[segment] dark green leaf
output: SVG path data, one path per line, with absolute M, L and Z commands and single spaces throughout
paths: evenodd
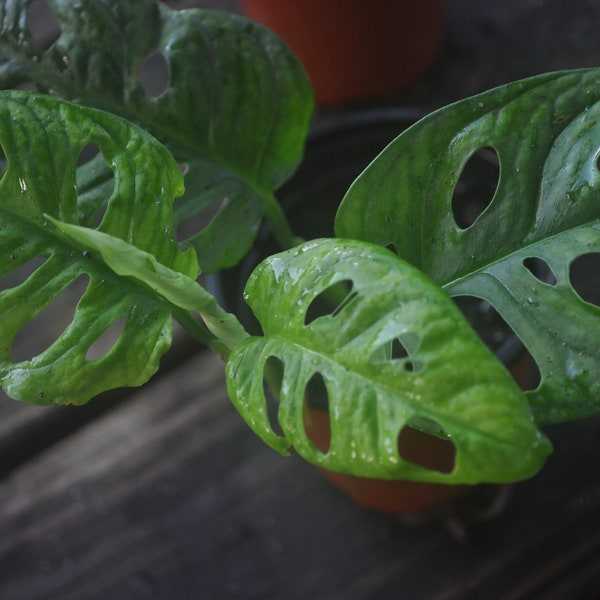
M 187 194 L 176 203 L 177 224 L 186 224 L 182 235 L 196 247 L 204 273 L 235 264 L 249 248 L 265 212 L 279 211 L 271 193 L 293 173 L 301 157 L 312 106 L 312 94 L 305 72 L 287 47 L 271 32 L 234 14 L 194 9 L 175 11 L 154 0 L 79 0 L 46 0 L 60 25 L 60 36 L 47 50 L 38 46 L 27 22 L 28 0 L 1 0 L 0 5 L 0 46 L 6 61 L 0 64 L 0 86 L 7 87 L 26 80 L 71 99 L 103 108 L 137 122 L 167 145 L 185 170 Z M 146 91 L 139 76 L 146 60 L 156 57 L 167 63 L 165 89 L 157 97 Z M 206 231 L 206 205 L 218 206 L 218 217 Z M 282 240 L 289 243 L 287 232 L 282 232 Z
M 504 86 L 434 112 L 391 143 L 350 189 L 337 215 L 336 233 L 395 247 L 399 255 L 421 269 L 452 295 L 473 295 L 487 300 L 506 320 L 534 356 L 542 375 L 541 386 L 527 394 L 538 421 L 545 423 L 583 417 L 600 412 L 600 344 L 600 308 L 580 299 L 569 280 L 569 265 L 579 256 L 600 251 L 600 175 L 597 162 L 600 151 L 600 69 L 586 69 L 540 76 Z M 491 147 L 499 157 L 500 178 L 491 203 L 470 226 L 459 226 L 453 212 L 453 193 L 464 167 L 477 150 Z M 543 282 L 524 266 L 531 259 L 539 261 L 555 275 L 556 283 Z

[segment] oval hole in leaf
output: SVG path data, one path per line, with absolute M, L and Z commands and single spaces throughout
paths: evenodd
M 406 461 L 428 469 L 443 473 L 451 473 L 455 467 L 456 447 L 439 425 L 430 419 L 416 417 L 409 420 L 399 433 L 398 440 L 398 452 L 401 458 Z
M 408 358 L 409 354 L 405 346 L 399 338 L 394 338 L 391 343 L 390 356 L 390 360 L 402 360 Z
M 454 190 L 452 200 L 452 209 L 455 220 L 459 228 L 466 229 L 471 226 L 490 204 L 497 189 L 500 173 L 499 159 L 496 150 L 491 147 L 483 147 L 473 153 L 464 167 L 460 175 Z
M 279 398 L 284 372 L 283 362 L 278 358 L 274 356 L 269 356 L 264 365 L 263 374 L 263 393 L 266 405 L 267 415 L 271 429 L 277 436 L 284 437 L 284 433 L 278 419 L 278 414 L 280 403 Z
M 86 360 L 91 361 L 99 360 L 107 354 L 108 354 L 118 340 L 125 326 L 126 321 L 125 318 L 119 318 L 110 325 L 89 347 L 86 353 Z
M 523 391 L 530 391 L 536 389 L 539 385 L 541 381 L 541 372 L 534 358 L 524 346 L 519 356 L 510 366 L 510 372 L 513 378 Z
M 47 259 L 47 257 L 41 256 L 38 255 L 20 265 L 0 278 L 0 291 L 1 291 L 17 287 L 27 280 L 31 274 L 37 270 Z M 17 262 L 17 256 L 11 256 L 11 261 Z
M 82 224 L 95 228 L 99 226 L 106 212 L 108 201 L 112 195 L 115 183 L 113 170 L 109 166 L 101 151 L 95 144 L 89 143 L 80 152 L 77 162 L 76 183 L 78 195 L 78 206 L 81 214 Z
M 78 167 L 87 164 L 95 158 L 100 154 L 100 150 L 96 144 L 89 143 L 82 149 L 79 155 L 77 162 Z
M 89 283 L 88 275 L 80 275 L 34 318 L 20 328 L 13 341 L 11 349 L 11 361 L 18 362 L 32 359 L 43 352 L 55 342 L 72 321 L 77 304 L 84 293 Z
M 189 203 L 184 207 L 180 209 L 179 204 L 186 201 L 179 197 L 175 201 L 175 222 L 174 224 L 177 242 L 186 242 L 190 240 L 205 228 L 219 212 L 226 207 L 229 202 L 229 197 L 224 197 L 216 201 L 211 202 L 204 206 L 197 209 Z
M 331 438 L 331 431 L 329 421 L 329 402 L 327 389 L 321 373 L 315 373 L 308 382 L 305 390 L 303 410 L 304 427 L 307 435 L 315 447 L 325 455 L 329 450 Z
M 547 262 L 541 258 L 535 257 L 529 257 L 523 260 L 523 264 L 530 272 L 533 275 L 541 282 L 554 286 L 557 281 L 555 276 Z
M 344 280 L 335 283 L 321 292 L 313 299 L 308 308 L 305 317 L 305 325 L 308 325 L 318 318 L 325 317 L 335 317 L 357 296 L 358 292 L 352 290 L 353 284 L 351 280 Z
M 535 389 L 538 385 L 540 380 L 540 371 L 535 361 L 513 330 L 492 306 L 488 302 L 476 297 L 468 296 L 462 296 L 453 298 L 475 331 L 485 344 L 510 371 L 516 381 L 523 390 Z
M 153 98 L 160 96 L 169 86 L 169 68 L 168 63 L 165 57 L 162 53 L 158 52 L 145 58 L 141 63 L 139 67 L 138 78 L 147 96 Z
M 413 359 L 419 345 L 419 337 L 415 334 L 411 333 L 407 333 L 393 339 L 385 344 L 374 352 L 371 358 L 373 362 L 402 361 L 404 369 L 408 372 L 417 372 L 422 370 L 424 366 L 421 362 Z
M 493 307 L 486 301 L 476 297 L 470 296 L 460 296 L 453 299 L 466 317 L 472 327 L 477 333 L 484 343 L 495 353 L 501 348 L 516 337 L 512 329 Z
M 61 33 L 60 25 L 51 7 L 44 0 L 33 0 L 28 6 L 26 14 L 27 25 L 34 41 L 39 48 L 47 49 L 57 40 Z
M 577 294 L 586 302 L 600 307 L 600 252 L 594 252 L 582 255 L 576 258 L 570 265 L 569 276 L 570 281 Z
M 423 370 L 423 364 L 413 358 L 415 352 L 419 342 L 419 338 L 415 335 L 411 334 L 407 334 L 401 338 L 394 338 L 392 341 L 392 351 L 391 360 L 404 360 L 404 370 L 411 373 L 421 371 Z M 406 340 L 409 336 L 417 341 L 413 342 Z
M 4 150 L 0 145 L 0 179 L 3 177 L 7 170 L 8 164 Z

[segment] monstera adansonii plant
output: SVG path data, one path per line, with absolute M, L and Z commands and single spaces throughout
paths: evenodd
M 281 41 L 268 31 L 240 17 L 196 9 L 174 11 L 152 0 L 103 2 L 48 0 L 62 31 L 49 48 L 41 48 L 28 27 L 26 1 L 0 1 L 0 139 L 4 166 L 0 187 L 0 382 L 9 397 L 37 404 L 82 404 L 108 388 L 141 385 L 157 370 L 160 357 L 170 345 L 173 319 L 225 359 L 229 398 L 249 425 L 268 445 L 285 454 L 292 449 L 315 464 L 334 471 L 370 477 L 449 483 L 505 482 L 525 479 L 540 470 L 552 447 L 539 427 L 600 413 L 600 308 L 573 286 L 572 269 L 579 259 L 600 253 L 600 69 L 590 69 L 548 74 L 512 83 L 433 112 L 395 139 L 354 182 L 339 207 L 334 238 L 297 241 L 276 198 L 276 190 L 299 165 L 312 107 L 312 95 L 303 70 Z M 248 250 L 263 219 L 267 219 L 283 250 L 263 261 L 249 277 L 244 295 L 262 327 L 262 336 L 250 336 L 198 281 L 199 275 L 234 265 Z M 540 370 L 540 385 L 524 393 L 468 323 L 452 297 L 475 296 L 495 308 L 525 346 Z M 492 148 L 498 158 L 500 175 L 493 199 L 473 223 L 459 225 L 452 208 L 453 193 L 465 165 L 480 148 Z M 56 340 L 25 361 L 11 358 L 16 334 L 60 296 L 76 280 L 84 289 L 70 322 Z M 442 472 L 403 458 L 397 440 L 406 426 L 452 441 L 456 454 L 452 470 Z M 331 431 L 329 448 L 319 450 L 305 431 L 306 390 L 317 376 L 322 383 Z M 169 76 L 162 93 L 150 97 L 139 80 L 139 70 L 148 56 L 162 56 Z M 121 324 L 117 340 L 98 358 L 87 351 L 116 323 Z M 273 389 L 279 401 L 276 418 L 268 411 L 266 387 Z M 545 278 L 530 269 L 532 259 L 545 267 Z M 26 83 L 35 89 L 29 92 L 6 89 Z M 90 161 L 82 159 L 89 147 L 97 151 Z

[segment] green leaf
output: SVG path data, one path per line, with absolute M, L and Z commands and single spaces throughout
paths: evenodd
M 400 256 L 420 269 L 453 296 L 473 295 L 488 301 L 517 333 L 537 362 L 542 378 L 539 388 L 526 393 L 539 423 L 551 423 L 600 413 L 600 344 L 600 309 L 578 297 L 569 276 L 570 266 L 577 257 L 600 251 L 600 175 L 597 164 L 600 148 L 600 68 L 547 74 L 504 86 L 434 112 L 393 141 L 351 187 L 339 210 L 336 223 L 337 234 L 396 248 Z M 499 182 L 491 203 L 471 226 L 459 227 L 452 211 L 453 193 L 465 165 L 477 150 L 488 147 L 497 153 L 500 166 Z M 528 260 L 542 260 L 557 280 L 541 281 L 524 266 Z
M 160 356 L 168 349 L 171 339 L 172 307 L 161 298 L 132 281 L 120 277 L 48 223 L 47 215 L 58 222 L 79 223 L 76 166 L 81 150 L 90 143 L 98 147 L 113 175 L 112 193 L 105 201 L 107 208 L 98 230 L 121 239 L 154 257 L 164 266 L 194 279 L 199 273 L 193 250 L 182 251 L 170 234 L 173 198 L 182 192 L 182 177 L 177 165 L 166 149 L 142 130 L 108 113 L 75 105 L 52 97 L 22 92 L 1 92 L 0 97 L 0 144 L 9 165 L 0 182 L 0 277 L 6 282 L 11 273 L 33 264 L 32 272 L 21 281 L 0 287 L 0 379 L 5 392 L 16 399 L 37 403 L 82 403 L 106 389 L 142 384 L 157 370 Z M 11 360 L 13 340 L 20 329 L 41 313 L 75 281 L 83 279 L 87 287 L 76 307 L 72 321 L 54 343 L 28 360 L 15 362 Z M 94 360 L 85 357 L 89 349 L 113 323 L 123 319 L 124 325 L 117 341 L 105 355 Z
M 243 328 L 235 316 L 227 313 L 221 309 L 215 298 L 193 279 L 180 272 L 172 270 L 158 262 L 154 256 L 135 247 L 120 239 L 99 231 L 60 222 L 48 217 L 51 222 L 72 241 L 85 248 L 84 252 L 92 252 L 117 275 L 132 278 L 149 287 L 154 293 L 173 305 L 186 311 L 196 311 L 201 315 L 209 331 L 215 336 L 218 350 L 225 355 L 247 336 Z M 213 340 L 206 339 L 207 344 Z
M 539 470 L 549 451 L 549 444 L 535 426 L 525 398 L 508 373 L 473 332 L 448 296 L 416 269 L 382 248 L 355 240 L 318 240 L 267 259 L 254 271 L 246 287 L 247 300 L 264 329 L 264 337 L 251 337 L 234 350 L 227 365 L 228 389 L 234 404 L 255 432 L 278 451 L 285 452 L 290 446 L 311 462 L 332 470 L 372 477 L 397 478 L 454 483 L 496 482 L 523 479 Z M 403 459 L 398 452 L 398 437 L 404 426 L 431 422 L 449 436 L 456 448 L 455 465 L 451 472 L 436 471 Z M 303 416 L 307 385 L 317 373 L 325 383 L 331 427 L 331 443 L 327 454 L 318 450 L 307 435 Z M 268 361 L 273 356 L 283 364 L 278 418 L 283 434 L 274 432 L 267 410 L 263 378 L 268 376 Z M 321 314 L 311 316 L 315 301 L 339 282 L 352 282 L 348 296 Z M 396 339 L 406 341 L 407 358 L 390 358 L 389 348 Z
M 28 0 L 0 0 L 0 48 L 4 62 L 0 61 L 0 87 L 9 87 L 26 80 L 35 83 L 41 91 L 52 90 L 64 97 L 105 109 L 138 123 L 167 146 L 185 171 L 186 194 L 176 202 L 176 225 L 183 227 L 178 237 L 195 245 L 203 272 L 211 272 L 237 263 L 250 247 L 265 212 L 270 220 L 281 213 L 272 192 L 288 179 L 300 161 L 313 104 L 312 93 L 306 74 L 292 53 L 275 34 L 239 16 L 222 12 L 193 9 L 176 11 L 155 0 L 113 0 L 104 3 L 97 0 L 46 0 L 60 25 L 60 36 L 47 50 L 38 46 L 29 28 L 27 16 Z M 165 61 L 168 73 L 165 89 L 158 96 L 146 91 L 139 76 L 146 60 L 159 57 Z M 282 243 L 290 243 L 291 233 L 282 227 L 277 228 Z M 208 208 L 214 214 L 210 227 L 205 228 Z

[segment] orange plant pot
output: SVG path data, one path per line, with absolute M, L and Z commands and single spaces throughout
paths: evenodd
M 358 504 L 364 507 L 390 513 L 405 514 L 426 512 L 457 499 L 464 495 L 471 487 L 464 485 L 450 485 L 418 482 L 405 480 L 388 480 L 359 477 L 331 472 L 325 469 L 319 469 L 325 476 L 346 493 Z M 402 457 L 424 466 L 445 472 L 451 470 L 454 458 L 454 447 L 451 442 L 421 432 L 411 428 L 405 428 L 399 438 L 399 452 Z M 324 411 L 310 408 L 305 418 L 306 433 L 316 447 L 324 453 L 328 450 L 330 438 L 329 415 Z
M 419 2 L 411 0 L 281 0 L 243 0 L 242 7 L 248 18 L 263 24 L 277 33 L 287 42 L 306 68 L 314 88 L 317 101 L 322 104 L 332 105 L 348 102 L 393 95 L 414 81 L 430 67 L 439 52 L 443 36 L 445 8 L 445 0 L 426 0 Z
M 457 500 L 467 494 L 474 486 L 440 484 L 400 480 L 388 480 L 360 477 L 332 472 L 321 468 L 320 471 L 359 505 L 382 512 L 401 514 L 424 513 Z M 454 465 L 455 447 L 450 441 L 425 433 L 410 427 L 404 427 L 398 440 L 399 455 L 404 459 L 422 466 L 445 473 L 451 471 Z M 306 409 L 304 421 L 307 435 L 318 450 L 325 453 L 329 450 L 330 434 L 329 414 L 325 411 L 310 407 Z M 536 385 L 536 376 L 531 356 L 526 353 L 511 367 L 511 374 L 522 389 L 530 389 Z

